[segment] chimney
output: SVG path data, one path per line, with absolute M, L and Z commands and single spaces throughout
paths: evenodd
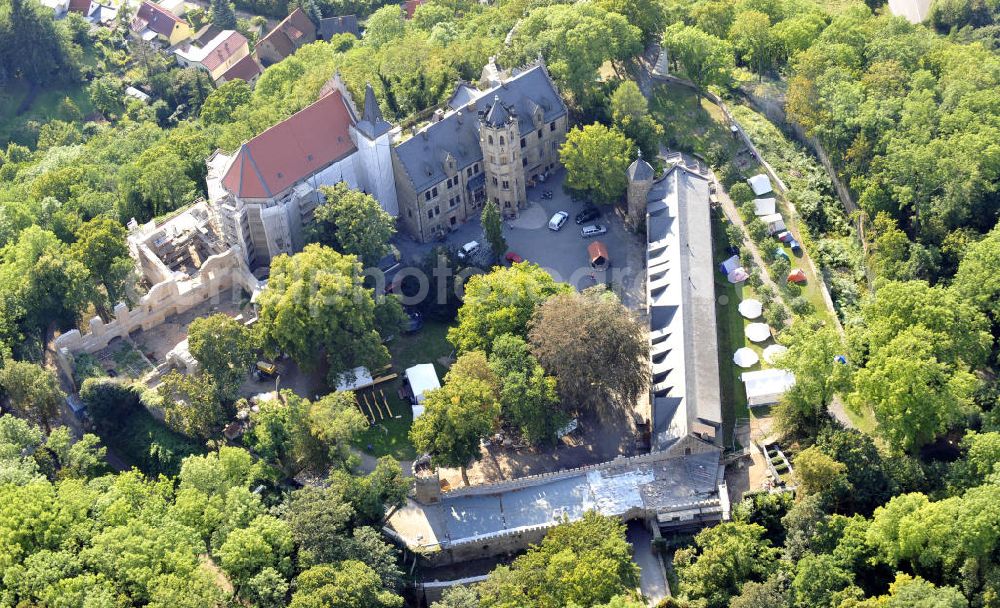
M 440 122 L 444 117 L 444 110 L 441 108 L 439 108 L 434 111 L 432 121 L 433 123 Z

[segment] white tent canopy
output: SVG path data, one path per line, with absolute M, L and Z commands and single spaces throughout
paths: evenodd
M 772 192 L 773 190 L 769 177 L 764 174 L 758 174 L 746 180 L 756 196 L 761 196 Z
M 733 284 L 741 282 L 746 280 L 750 276 L 747 272 L 743 267 L 739 267 L 730 272 L 727 276 L 728 281 Z
M 740 266 L 740 259 L 738 255 L 734 255 L 723 261 L 720 265 L 720 270 L 722 273 L 727 275 Z
M 760 216 L 764 216 L 774 214 L 776 211 L 776 198 L 759 198 L 754 200 L 755 210 L 755 215 Z
M 767 227 L 769 235 L 772 235 L 778 232 L 785 230 L 786 226 L 780 213 L 776 213 L 764 216 L 761 216 L 760 219 Z
M 762 303 L 758 300 L 749 298 L 740 302 L 738 309 L 741 315 L 748 319 L 753 319 L 759 317 L 762 313 Z
M 759 357 L 753 350 L 747 347 L 744 347 L 737 350 L 734 354 L 733 359 L 734 363 L 740 367 L 746 368 L 754 365 L 759 362 Z
M 374 381 L 369 371 L 364 367 L 358 367 L 341 375 L 338 379 L 337 391 L 350 391 L 357 390 L 373 385 Z
M 785 391 L 789 389 L 795 382 L 794 375 L 783 369 L 768 369 L 758 371 L 742 373 L 741 378 L 745 385 L 746 393 L 749 406 L 771 405 L 778 402 Z
M 778 344 L 772 344 L 763 349 L 763 358 L 768 364 L 773 364 L 777 358 L 788 350 L 785 346 Z
M 769 326 L 764 323 L 751 323 L 745 327 L 745 334 L 748 339 L 755 343 L 767 340 L 771 334 Z
M 433 364 L 428 363 L 424 364 L 419 364 L 406 369 L 404 373 L 416 403 L 412 407 L 414 420 L 424 411 L 423 405 L 424 397 L 426 392 L 441 387 L 440 382 Z

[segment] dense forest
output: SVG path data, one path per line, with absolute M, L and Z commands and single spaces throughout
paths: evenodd
M 935 0 L 927 24 L 912 25 L 875 3 L 806 0 L 596 0 L 587 2 L 430 0 L 405 21 L 397 4 L 346 1 L 236 2 L 238 9 L 278 19 L 297 5 L 314 17 L 354 13 L 365 19 L 365 37 L 316 42 L 266 70 L 253 88 L 238 80 L 215 88 L 203 72 L 179 67 L 168 55 L 128 39 L 126 10 L 115 27 L 92 29 L 75 14 L 56 22 L 35 0 L 0 0 L 0 88 L 56 99 L 43 119 L 22 119 L 18 106 L 0 108 L 0 386 L 14 415 L 0 415 L 0 606 L 401 606 L 408 577 L 399 552 L 377 532 L 388 510 L 402 502 L 408 488 L 398 464 L 388 458 L 364 475 L 349 447 L 364 425 L 346 393 L 304 399 L 287 391 L 257 411 L 242 447 L 219 447 L 219 427 L 241 408 L 232 369 L 247 367 L 261 348 L 308 364 L 320 335 L 331 371 L 384 364 L 389 355 L 380 341 L 402 323 L 397 304 L 376 304 L 362 282 L 360 259 L 385 252 L 330 236 L 275 266 L 256 332 L 214 316 L 192 327 L 192 349 L 207 371 L 194 377 L 168 376 L 158 390 L 147 391 L 105 378 L 77 378 L 95 428 L 77 440 L 57 420 L 64 395 L 53 372 L 42 366 L 50 338 L 141 294 L 125 242 L 127 222 L 158 218 L 204 196 L 205 159 L 214 149 L 230 149 L 312 102 L 327 79 L 338 72 L 358 101 L 371 82 L 387 119 L 409 126 L 427 118 L 461 79 L 475 81 L 491 55 L 511 67 L 543 57 L 580 127 L 569 133 L 578 157 L 567 156 L 571 183 L 606 202 L 622 197 L 623 170 L 638 148 L 654 152 L 659 141 L 706 158 L 736 199 L 738 176 L 726 151 L 651 120 L 637 86 L 640 52 L 661 38 L 677 74 L 722 96 L 790 186 L 789 196 L 805 223 L 805 240 L 830 287 L 843 333 L 802 306 L 781 339 L 790 349 L 783 362 L 799 380 L 773 414 L 793 454 L 796 494 L 751 493 L 733 507 L 733 520 L 661 547 L 674 561 L 676 608 L 860 608 L 1000 606 L 1000 383 L 997 378 L 1000 329 L 1000 26 L 996 1 Z M 632 608 L 636 577 L 621 524 L 593 515 L 565 526 L 475 588 L 457 588 L 436 605 L 440 608 L 550 606 Z M 485 296 L 430 312 L 459 320 L 450 338 L 464 357 L 462 396 L 483 388 L 474 373 L 496 374 L 499 418 L 528 437 L 548 436 L 559 418 L 537 414 L 587 388 L 554 382 L 566 351 L 560 335 L 529 336 L 526 317 L 491 327 Z M 778 91 L 787 117 L 823 147 L 860 209 L 848 217 L 818 162 L 802 146 L 746 105 L 764 84 Z M 307 303 L 293 297 L 304 279 L 323 269 L 344 278 L 359 305 L 336 311 L 322 293 Z M 136 456 L 136 471 L 111 474 L 102 438 L 124 437 L 116 447 Z M 834 400 L 872 420 L 868 429 L 846 429 L 825 414 Z M 430 450 L 447 420 L 431 413 L 413 433 Z M 165 423 L 131 416 L 149 406 L 167 411 Z M 551 286 L 553 320 L 571 298 Z M 127 85 L 151 94 L 150 104 L 122 95 Z M 301 488 L 288 481 L 303 474 L 322 482 Z M 334 203 L 318 220 L 338 224 Z M 310 306 L 327 313 L 300 324 Z M 593 300 L 595 314 L 619 309 Z M 467 437 L 478 448 L 479 428 Z

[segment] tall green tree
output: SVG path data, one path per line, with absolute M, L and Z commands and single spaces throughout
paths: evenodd
M 237 19 L 233 5 L 226 0 L 211 0 L 211 16 L 212 24 L 217 27 L 224 30 L 236 29 L 237 25 Z
M 989 318 L 992 324 L 994 336 L 1000 335 L 1000 276 L 995 270 L 1000 267 L 1000 223 L 983 239 L 970 245 L 965 252 L 954 279 L 954 288 L 963 299 L 969 302 Z
M 130 256 L 126 242 L 126 229 L 108 217 L 98 217 L 82 224 L 76 231 L 76 242 L 70 247 L 69 254 L 79 260 L 87 269 L 92 279 L 105 289 L 107 304 L 114 306 L 124 297 L 130 275 L 134 267 L 134 262 Z
M 529 322 L 537 307 L 551 295 L 568 292 L 572 289 L 569 285 L 557 282 L 538 265 L 523 263 L 506 268 L 496 268 L 490 273 L 471 277 L 465 285 L 464 302 L 458 313 L 458 324 L 448 331 L 448 340 L 461 353 L 476 350 L 489 352 L 495 340 L 506 333 L 523 337 L 527 335 Z
M 737 522 L 727 522 L 701 531 L 695 537 L 694 546 L 679 550 L 675 555 L 675 564 L 680 586 L 681 596 L 702 602 L 708 608 L 727 608 L 732 597 L 738 594 L 743 584 L 750 581 L 763 582 L 777 568 L 779 553 L 763 538 L 764 530 L 760 525 Z
M 774 412 L 778 426 L 783 432 L 791 435 L 809 437 L 815 435 L 828 419 L 827 409 L 838 391 L 843 390 L 848 386 L 849 369 L 834 358 L 844 354 L 845 349 L 841 338 L 835 327 L 830 324 L 818 327 L 812 326 L 808 320 L 803 320 L 784 333 L 783 338 L 789 349 L 776 364 L 795 375 L 795 384 L 785 392 Z
M 290 608 L 330 608 L 338 606 L 355 606 L 359 608 L 402 608 L 403 598 L 389 590 L 383 588 L 380 578 L 374 570 L 360 561 L 348 560 L 334 565 L 325 564 L 312 567 L 300 574 L 297 580 L 297 588 L 291 599 Z
M 557 430 L 565 424 L 569 417 L 560 409 L 555 378 L 546 374 L 543 368 L 531 353 L 529 345 L 521 338 L 513 335 L 504 335 L 496 341 L 489 361 L 490 369 L 498 380 L 501 416 L 506 424 L 516 429 L 527 442 L 535 445 L 555 442 Z
M 316 208 L 312 225 L 307 227 L 307 241 L 331 247 L 341 253 L 355 255 L 366 265 L 373 266 L 389 252 L 389 241 L 395 232 L 394 219 L 383 210 L 377 200 L 370 195 L 350 188 L 343 182 L 322 189 L 326 201 Z
M 481 220 L 485 238 L 490 247 L 491 252 L 494 258 L 494 261 L 498 261 L 504 254 L 507 248 L 507 244 L 502 232 L 502 222 L 498 207 L 494 201 L 490 200 L 486 202 L 482 211 Z
M 354 256 L 342 255 L 327 247 L 313 244 L 293 256 L 279 256 L 272 261 L 270 278 L 258 301 L 260 308 L 259 322 L 266 351 L 287 353 L 304 369 L 315 369 L 323 356 L 329 365 L 328 378 L 333 384 L 341 374 L 358 366 L 378 369 L 389 361 L 388 353 L 376 329 L 376 304 L 371 290 L 364 287 L 361 265 Z
M 586 192 L 599 203 L 610 204 L 617 202 L 626 191 L 627 183 L 626 171 L 635 156 L 633 142 L 615 128 L 609 128 L 597 123 L 580 127 L 575 127 L 568 132 L 566 140 L 560 148 L 560 159 L 567 171 L 566 186 Z
M 666 29 L 663 36 L 662 45 L 669 50 L 673 59 L 683 65 L 686 76 L 699 87 L 697 99 L 700 104 L 701 89 L 713 85 L 722 85 L 730 81 L 734 63 L 732 50 L 728 42 L 705 32 L 698 28 L 680 23 L 675 23 Z
M 206 374 L 185 375 L 174 370 L 163 378 L 157 390 L 165 411 L 167 424 L 180 433 L 193 437 L 208 439 L 216 435 L 225 421 L 225 411 L 219 399 L 219 392 L 213 378 Z
M 771 21 L 767 14 L 754 10 L 747 10 L 737 14 L 729 30 L 729 37 L 743 61 L 751 67 L 762 78 L 764 73 L 770 68 L 775 54 L 775 43 L 771 30 Z
M 519 606 L 536 606 L 540 608 L 559 608 L 565 606 L 600 606 L 619 596 L 630 594 L 638 585 L 638 567 L 632 562 L 630 545 L 626 542 L 624 525 L 616 518 L 603 516 L 589 510 L 581 520 L 556 526 L 550 530 L 540 544 L 532 547 L 510 565 L 497 567 L 479 587 L 482 608 L 513 608 Z
M 204 372 L 212 377 L 223 401 L 231 401 L 237 397 L 239 388 L 256 359 L 257 347 L 256 337 L 251 329 L 242 323 L 222 313 L 195 319 L 190 325 L 188 331 L 188 345 L 191 355 L 197 360 Z
M 466 479 L 466 468 L 470 462 L 481 458 L 480 440 L 487 437 L 494 429 L 500 414 L 500 406 L 495 393 L 495 388 L 486 382 L 472 377 L 454 375 L 449 371 L 443 387 L 425 393 L 423 414 L 415 420 L 410 431 L 410 438 L 417 450 L 431 455 L 432 463 L 438 466 L 461 468 L 463 479 Z
M 645 159 L 656 159 L 659 153 L 659 145 L 664 133 L 663 127 L 653 119 L 649 112 L 648 102 L 636 83 L 627 80 L 620 83 L 612 95 L 610 106 L 612 118 L 616 127 L 630 140 L 636 143 Z
M 0 371 L 0 384 L 11 405 L 15 410 L 23 413 L 39 422 L 48 434 L 51 430 L 52 424 L 59 416 L 65 395 L 60 388 L 55 373 L 36 364 L 19 361 L 8 361 Z

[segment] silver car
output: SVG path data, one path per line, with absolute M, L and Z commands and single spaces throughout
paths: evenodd
M 595 224 L 586 226 L 581 229 L 581 237 L 587 238 L 602 235 L 607 232 L 607 227 L 603 225 L 599 224 Z

